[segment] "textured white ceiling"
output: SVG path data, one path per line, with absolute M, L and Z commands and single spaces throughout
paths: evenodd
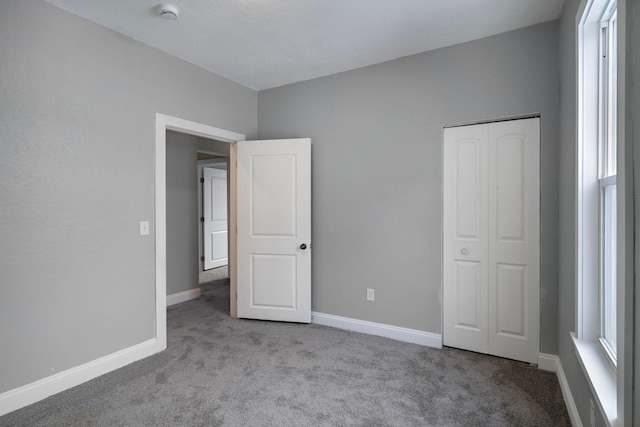
M 164 3 L 177 6 L 181 16 L 174 22 L 158 16 L 158 0 L 45 0 L 52 4 L 256 90 L 260 90 L 332 74 L 516 29 L 556 19 L 559 15 L 563 0 L 171 0 Z

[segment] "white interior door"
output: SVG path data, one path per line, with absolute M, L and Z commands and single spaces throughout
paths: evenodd
M 448 346 L 488 353 L 488 197 L 487 157 L 488 153 L 488 135 L 485 124 L 445 129 L 444 147 L 443 254 L 443 343 Z
M 447 345 L 533 363 L 537 363 L 539 348 L 539 225 L 540 221 L 539 188 L 539 118 L 533 118 L 446 129 L 444 137 L 443 264 L 443 343 Z
M 237 142 L 237 215 L 238 219 L 237 242 L 237 317 L 270 320 L 310 323 L 311 316 L 311 139 L 292 139 L 290 140 L 242 141 Z
M 227 170 L 205 167 L 203 170 L 203 229 L 204 269 L 207 270 L 223 266 L 228 264 L 228 237 L 227 192 Z

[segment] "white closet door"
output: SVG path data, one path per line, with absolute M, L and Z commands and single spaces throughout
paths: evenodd
M 445 129 L 444 143 L 444 237 L 443 241 L 444 317 L 443 339 L 445 345 L 486 353 L 488 352 L 488 255 L 487 251 L 488 193 L 487 175 L 488 135 L 485 124 Z
M 489 126 L 489 250 L 489 346 L 491 354 L 537 364 L 539 349 L 539 281 L 540 263 L 539 259 L 540 189 L 539 118 L 492 123 Z
M 539 350 L 539 194 L 539 119 L 535 118 L 445 129 L 444 138 L 443 255 L 443 341 L 445 345 L 536 363 Z

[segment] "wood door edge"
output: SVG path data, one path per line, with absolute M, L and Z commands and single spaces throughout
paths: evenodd
M 229 195 L 229 262 L 230 294 L 230 316 L 237 319 L 237 144 L 230 144 L 230 153 L 228 169 L 229 187 L 230 190 Z

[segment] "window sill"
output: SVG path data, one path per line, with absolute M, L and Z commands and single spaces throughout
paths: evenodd
M 613 427 L 617 425 L 617 399 L 616 372 L 599 346 L 598 341 L 590 341 L 578 339 L 573 332 L 571 335 L 575 348 L 577 357 L 592 391 L 596 398 L 598 407 L 609 427 Z

